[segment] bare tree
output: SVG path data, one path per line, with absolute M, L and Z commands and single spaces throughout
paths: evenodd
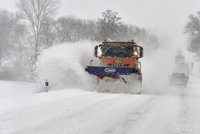
M 95 39 L 95 35 L 97 30 L 96 22 L 91 20 L 84 20 L 71 16 L 67 16 L 69 17 L 62 17 L 58 18 L 57 22 L 56 23 L 56 28 L 57 36 L 59 43 L 68 42 L 74 42 L 82 40 L 93 40 Z
M 35 53 L 38 53 L 40 43 L 40 39 L 42 32 L 42 30 L 45 24 L 46 18 L 47 18 L 55 14 L 55 13 L 58 8 L 58 0 L 19 0 L 19 2 L 17 2 L 17 6 L 24 14 L 29 22 L 30 24 L 32 34 L 33 32 L 34 40 L 34 48 Z
M 120 27 L 121 22 L 119 21 L 121 21 L 121 17 L 118 17 L 118 12 L 114 12 L 111 10 L 105 10 L 107 11 L 103 12 L 101 18 L 98 18 L 98 23 L 97 21 L 98 27 L 98 31 L 100 38 L 100 40 L 108 38 L 113 39 L 113 37 L 118 31 L 117 32 L 119 25 Z
M 26 74 L 28 67 L 24 62 L 27 58 L 28 56 L 26 53 L 27 49 L 25 44 L 27 44 L 26 41 L 26 37 L 27 33 L 26 28 L 24 23 L 20 21 L 20 15 L 16 15 L 7 11 L 0 11 L 0 71 L 1 69 L 0 75 L 0 79 L 4 79 L 15 80 L 23 79 Z
M 189 51 L 198 54 L 196 55 L 200 55 L 200 12 L 197 12 L 197 15 L 190 15 L 187 22 L 185 26 L 185 33 L 187 34 L 189 42 L 188 49 Z
M 56 26 L 56 21 L 52 18 L 46 18 L 44 22 L 45 23 L 43 28 L 42 29 L 42 35 L 40 39 L 41 39 L 41 43 L 46 45 L 42 46 L 45 48 L 48 48 L 56 44 L 56 33 L 57 35 L 56 30 L 55 24 Z
M 13 33 L 12 31 L 13 27 L 13 15 L 6 11 L 0 11 L 0 66 L 2 62 L 5 57 L 9 56 L 10 52 L 9 51 L 12 47 L 12 41 L 11 41 Z
M 19 0 L 16 4 L 18 8 L 21 12 L 26 18 L 28 23 L 28 27 L 33 37 L 33 50 L 34 48 L 33 54 L 31 58 L 31 63 L 33 66 L 33 70 L 34 72 L 36 68 L 34 67 L 38 57 L 41 45 L 42 32 L 45 24 L 46 18 L 48 18 L 54 15 L 55 14 L 57 9 L 58 9 L 59 1 L 57 0 Z

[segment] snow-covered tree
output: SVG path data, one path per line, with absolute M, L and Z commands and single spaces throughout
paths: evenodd
M 27 42 L 26 38 L 27 32 L 26 28 L 24 23 L 20 21 L 20 17 L 21 16 L 10 13 L 7 11 L 0 11 L 0 70 L 1 70 L 0 74 L 0 78 L 5 79 L 17 79 L 17 80 L 25 78 L 25 74 L 28 69 L 28 68 L 27 64 L 23 64 L 27 61 L 28 57 L 28 47 L 26 46 Z
M 38 56 L 39 55 L 41 46 L 43 46 L 41 39 L 42 37 L 44 28 L 46 23 L 45 24 L 46 19 L 52 16 L 56 13 L 56 11 L 58 8 L 59 1 L 57 0 L 19 0 L 16 5 L 22 14 L 23 14 L 27 21 L 27 26 L 31 33 L 33 37 L 33 41 L 32 39 L 33 45 L 32 43 L 33 49 L 33 53 L 30 59 L 32 66 L 32 71 L 35 75 L 36 66 L 36 63 Z
M 107 11 L 103 12 L 101 17 L 99 18 L 98 19 L 97 26 L 98 24 L 98 31 L 99 39 L 102 40 L 106 39 L 107 38 L 113 39 L 115 34 L 118 32 L 119 31 L 117 31 L 120 24 L 121 24 L 120 19 L 121 21 L 121 17 L 118 17 L 118 12 L 114 12 L 111 10 L 105 10 Z
M 188 50 L 199 55 L 200 55 L 200 12 L 198 12 L 197 15 L 190 15 L 188 19 L 188 23 L 187 21 L 185 28 L 185 32 L 188 36 L 189 41 Z
M 44 23 L 44 26 L 42 27 L 41 36 L 41 42 L 42 46 L 40 47 L 47 48 L 48 48 L 56 44 L 57 43 L 56 40 L 57 36 L 56 33 L 57 35 L 56 30 L 56 26 L 55 28 L 56 24 L 56 21 L 52 18 L 49 17 L 45 19 L 43 23 Z
M 13 29 L 13 18 L 12 14 L 8 13 L 10 12 L 4 11 L 0 11 L 0 64 L 2 64 L 3 60 L 8 56 L 10 52 L 9 53 L 9 49 L 12 49 L 12 43 L 11 41 L 13 33 L 12 31 Z
M 61 17 L 57 19 L 56 25 L 57 37 L 59 41 L 59 43 L 68 42 L 74 42 L 82 40 L 93 40 L 95 39 L 96 31 L 96 23 L 94 21 L 86 20 L 81 20 L 81 19 L 70 16 L 68 17 Z

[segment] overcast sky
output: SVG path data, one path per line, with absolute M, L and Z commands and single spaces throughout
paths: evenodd
M 133 24 L 150 29 L 159 33 L 160 32 L 169 36 L 173 40 L 175 40 L 171 42 L 182 42 L 183 38 L 182 35 L 184 26 L 186 22 L 188 16 L 195 13 L 200 10 L 200 0 L 62 0 L 60 10 L 58 15 L 72 15 L 80 18 L 87 19 L 95 19 L 101 15 L 101 12 L 105 11 L 106 9 L 110 9 L 118 12 L 120 17 L 122 17 L 122 21 L 126 23 Z M 15 4 L 15 0 L 0 0 L 0 9 L 6 9 L 13 12 L 16 11 Z

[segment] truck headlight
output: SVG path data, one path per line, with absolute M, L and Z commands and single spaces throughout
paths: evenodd
M 101 49 L 98 49 L 97 52 L 97 56 L 100 57 L 101 57 L 103 53 Z
M 134 54 L 134 56 L 138 57 L 136 56 L 138 56 L 138 52 L 135 51 Z

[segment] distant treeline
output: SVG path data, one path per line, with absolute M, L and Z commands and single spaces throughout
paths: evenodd
M 71 16 L 62 16 L 56 19 L 52 16 L 48 15 L 43 18 L 43 20 L 34 20 L 34 18 L 27 18 L 26 14 L 23 14 L 23 12 L 19 12 L 15 14 L 4 10 L 0 10 L 0 79 L 12 79 L 16 80 L 33 79 L 35 76 L 29 72 L 34 72 L 37 70 L 36 66 L 37 58 L 42 50 L 61 43 L 68 42 L 75 42 L 83 40 L 102 41 L 107 38 L 117 41 L 127 41 L 133 39 L 139 44 L 145 47 L 149 51 L 153 50 L 159 46 L 158 38 L 147 30 L 139 27 L 121 22 L 121 18 L 118 17 L 118 13 L 110 10 L 106 10 L 97 20 L 85 20 L 81 19 Z

